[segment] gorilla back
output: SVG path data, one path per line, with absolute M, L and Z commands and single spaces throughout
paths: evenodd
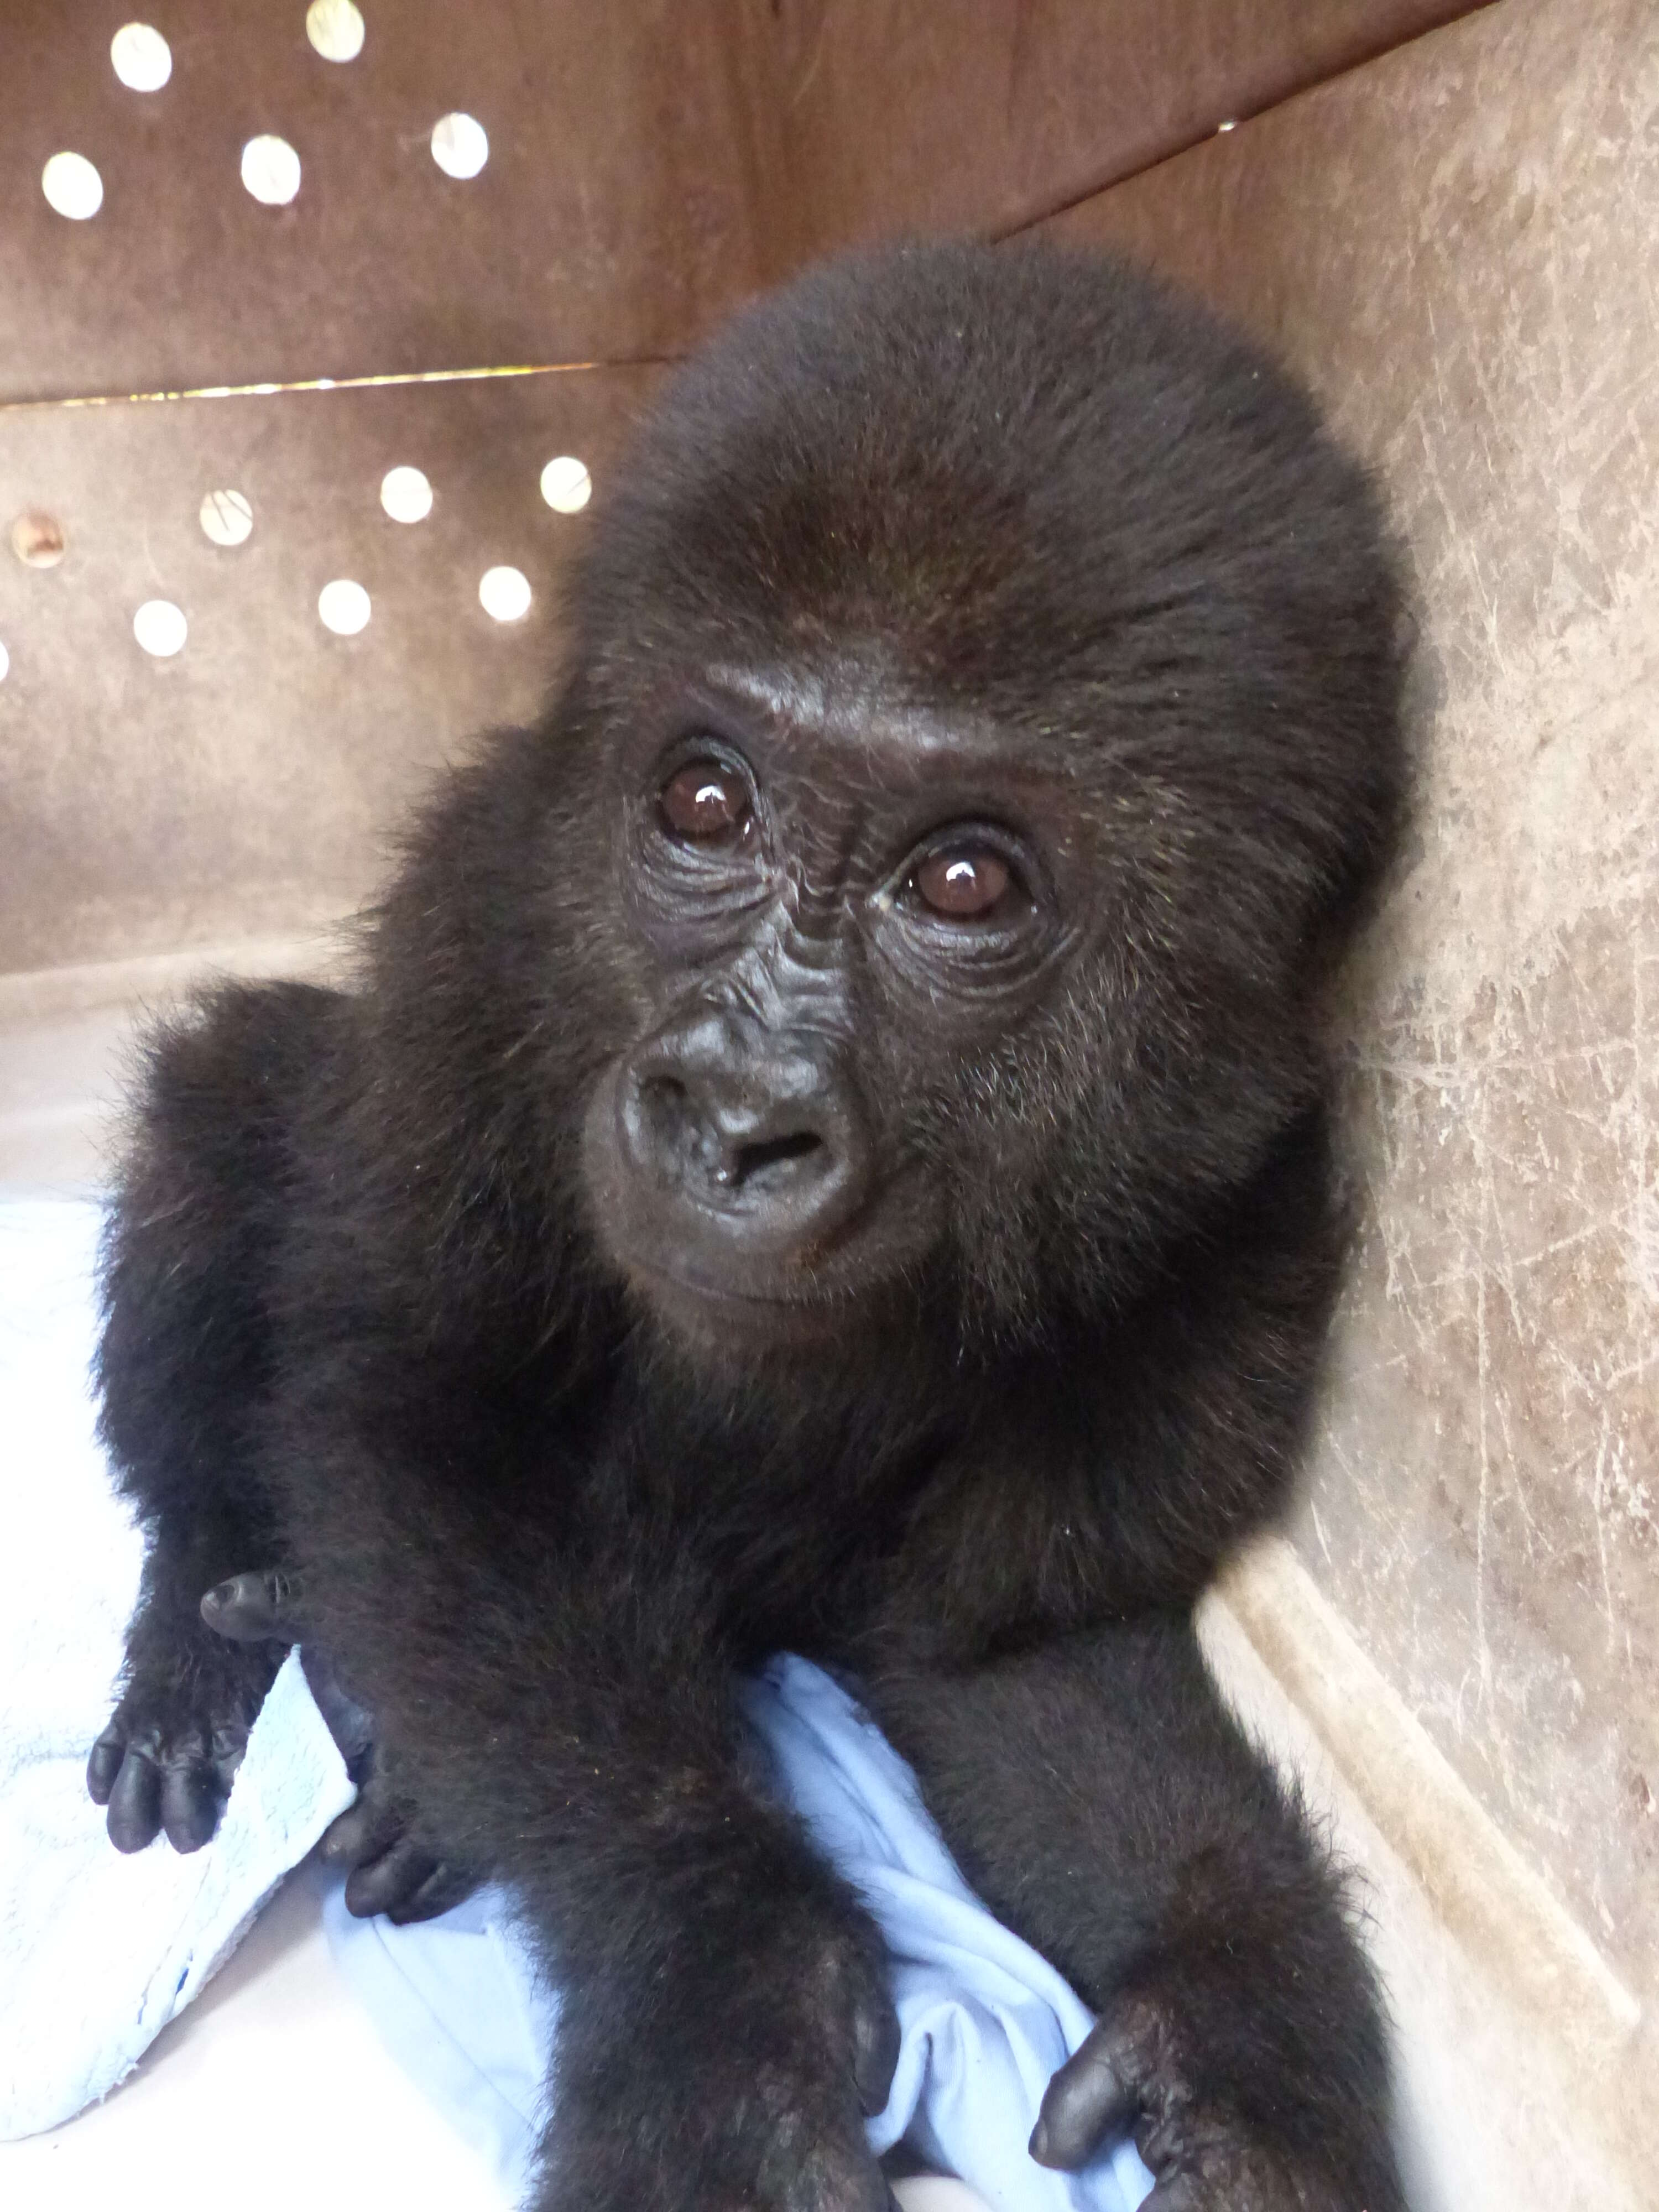
M 1101 2014 L 1043 2102 L 1032 2154 L 1071 2167 L 1133 2126 L 1170 2208 L 1396 2207 L 1383 2031 L 1338 1877 L 1218 1702 L 1192 1640 L 1189 1607 L 1224 1555 L 1283 1502 L 1337 1276 L 1316 992 L 1385 858 L 1401 801 L 1396 580 L 1371 489 L 1279 371 L 1206 317 L 1109 262 L 967 246 L 907 248 L 830 265 L 744 313 L 674 379 L 602 516 L 574 597 L 568 666 L 542 723 L 499 735 L 416 823 L 351 993 L 224 988 L 160 1037 L 109 1249 L 105 1431 L 152 1543 L 121 1701 L 89 1768 L 118 1846 L 206 1839 L 280 1644 L 219 1637 L 259 1574 L 284 1585 L 262 1626 L 325 1653 L 376 1726 L 358 1802 L 334 1834 L 354 1910 L 437 1911 L 482 1872 L 514 1884 L 568 2004 L 539 2201 L 549 2206 L 882 2206 L 860 2115 L 882 2103 L 893 2054 L 880 1945 L 861 1905 L 751 1784 L 736 1739 L 732 1675 L 781 1646 L 854 1668 L 971 1881 Z

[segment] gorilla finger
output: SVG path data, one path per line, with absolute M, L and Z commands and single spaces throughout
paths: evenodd
M 1122 2062 L 1124 2056 L 1109 2035 L 1097 2027 L 1050 2080 L 1030 2143 L 1030 2155 L 1040 2164 L 1062 2171 L 1077 2170 L 1091 2158 L 1107 2136 L 1124 2133 L 1141 2106 L 1136 2075 Z
M 398 1926 L 439 1917 L 471 1894 L 476 1884 L 471 1874 L 441 1860 L 407 1898 L 386 1908 L 387 1918 Z
M 222 1802 L 213 1767 L 199 1746 L 169 1756 L 162 1764 L 160 1808 L 161 1826 L 174 1850 L 187 1856 L 209 1842 L 217 1825 Z
M 228 1797 L 235 1777 L 246 1755 L 248 1738 L 247 1728 L 237 1723 L 222 1723 L 213 1729 L 210 1742 L 210 1755 L 220 1796 Z
M 896 2195 L 886 2172 L 874 2158 L 871 2157 L 865 2163 L 865 2176 L 854 2201 L 863 2204 L 866 2212 L 905 2212 L 902 2202 Z
M 109 1796 L 106 1827 L 109 1838 L 118 1850 L 129 1854 L 145 1849 L 160 1831 L 161 1776 L 153 1759 L 136 1746 L 129 1746 Z
M 858 2006 L 854 2025 L 854 2078 L 861 2108 L 866 2117 L 874 2117 L 886 2107 L 900 2054 L 901 2032 L 896 2013 L 884 1986 L 873 2001 Z
M 347 1908 L 357 1918 L 391 1913 L 415 1895 L 436 1867 L 430 1855 L 405 1836 L 394 1842 L 383 1855 L 367 1864 L 359 1864 L 348 1878 L 344 1896 Z
M 327 1655 L 308 1644 L 301 1646 L 301 1665 L 316 1705 L 349 1771 L 360 1768 L 374 1743 L 374 1717 L 344 1690 Z M 362 1772 L 354 1771 L 354 1779 L 362 1780 Z
M 237 1574 L 209 1590 L 200 1601 L 200 1614 L 208 1626 L 228 1640 L 238 1642 L 280 1641 L 290 1643 L 298 1640 L 300 1631 L 296 1617 L 299 1598 L 298 1586 L 295 1579 L 275 1569 Z
M 356 1869 L 380 1859 L 401 1837 L 404 1824 L 395 1813 L 369 1798 L 360 1796 L 356 1802 L 337 1818 L 325 1832 L 319 1847 L 321 1857 L 331 1865 Z
M 87 1765 L 87 1790 L 94 1805 L 106 1806 L 125 1756 L 125 1746 L 124 1735 L 116 1723 L 112 1720 L 92 1746 Z
M 1173 2170 L 1161 2176 L 1142 2203 L 1140 2212 L 1205 2212 L 1216 2200 L 1207 2182 L 1188 2172 Z M 1261 2200 L 1239 2199 L 1241 2204 Z
M 1189 2103 L 1160 2118 L 1145 2115 L 1133 2132 L 1142 2162 L 1155 2174 L 1157 2185 L 1145 2202 L 1156 2212 L 1200 2212 L 1214 2203 L 1272 2208 L 1301 2206 L 1309 2199 L 1296 2175 L 1241 2133 L 1237 2121 L 1218 2113 L 1199 2112 Z
M 833 2200 L 849 2212 L 905 2212 L 902 2200 L 896 2197 L 886 2172 L 861 2139 L 854 2139 L 842 2147 L 843 2163 L 839 2186 L 833 2187 Z

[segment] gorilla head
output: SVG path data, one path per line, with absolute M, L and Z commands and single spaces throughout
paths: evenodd
M 604 517 L 575 593 L 573 673 L 543 733 L 513 750 L 513 822 L 542 929 L 540 975 L 514 940 L 515 988 L 545 993 L 541 1042 L 550 1111 L 580 1114 L 580 1171 L 590 1230 L 647 1310 L 706 1359 L 889 1331 L 900 1309 L 961 1340 L 1004 1341 L 1133 1291 L 1159 1253 L 1250 1172 L 1317 1090 L 1309 1002 L 1313 951 L 1375 866 L 1396 805 L 1395 589 L 1368 488 L 1281 374 L 1204 317 L 1113 264 L 1037 250 L 902 249 L 831 265 L 742 315 L 671 385 Z

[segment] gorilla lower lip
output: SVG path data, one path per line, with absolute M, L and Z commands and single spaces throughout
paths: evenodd
M 779 1284 L 758 1285 L 751 1275 L 740 1284 L 678 1273 L 658 1262 L 635 1261 L 628 1269 L 649 1308 L 671 1328 L 706 1341 L 716 1338 L 731 1345 L 775 1346 L 820 1343 L 846 1332 L 855 1322 L 860 1302 L 848 1295 Z
M 781 1288 L 738 1288 L 732 1285 L 672 1272 L 659 1266 L 645 1265 L 639 1270 L 655 1285 L 661 1285 L 683 1297 L 763 1312 L 828 1312 L 846 1303 L 830 1295 Z

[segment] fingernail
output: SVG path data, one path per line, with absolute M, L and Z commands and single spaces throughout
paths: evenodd
M 1040 2116 L 1030 2137 L 1029 2148 L 1030 2155 L 1039 2163 L 1047 2163 L 1049 2151 L 1049 2140 L 1045 2120 Z

